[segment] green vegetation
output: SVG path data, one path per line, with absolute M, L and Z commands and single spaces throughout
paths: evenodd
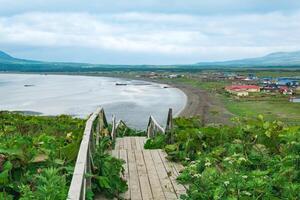
M 255 76 L 262 77 L 271 77 L 275 78 L 282 77 L 289 77 L 300 76 L 300 74 L 299 70 L 294 70 L 296 71 L 290 70 L 291 71 L 278 70 L 274 70 L 270 71 L 266 70 L 259 70 L 255 71 L 251 71 L 257 75 Z M 247 73 L 243 73 L 241 74 L 247 75 Z
M 263 114 L 267 120 L 273 120 L 277 119 L 286 123 L 293 124 L 300 124 L 300 103 L 294 103 L 290 102 L 286 99 L 282 100 L 281 99 L 273 100 L 253 101 L 246 100 L 240 99 L 242 100 L 236 100 L 225 97 L 223 100 L 225 107 L 232 113 L 238 116 L 245 117 L 251 117 L 256 116 L 259 114 Z
M 46 117 L 26 116 L 21 114 L 2 111 L 0 114 L 0 199 L 8 200 L 13 199 L 29 200 L 33 199 L 40 200 L 64 200 L 66 199 L 74 168 L 74 164 L 76 160 L 85 124 L 85 120 L 73 118 L 65 115 L 54 117 Z M 92 198 L 93 193 L 100 191 L 109 197 L 115 197 L 120 193 L 126 191 L 127 187 L 126 183 L 120 176 L 123 169 L 121 160 L 114 158 L 107 153 L 107 150 L 111 149 L 113 143 L 110 138 L 102 137 L 94 155 L 94 164 L 92 170 L 93 174 L 87 174 L 87 176 L 92 176 L 93 186 L 93 191 L 88 192 L 88 199 Z
M 129 127 L 125 125 L 118 127 L 118 135 L 117 135 L 118 137 L 133 136 L 146 136 L 146 132 L 144 131 L 137 130 Z
M 93 185 L 92 183 L 94 193 L 101 193 L 110 198 L 119 197 L 119 194 L 125 192 L 128 188 L 126 181 L 119 176 L 125 172 L 123 167 L 124 161 L 116 158 L 108 154 L 107 149 L 111 149 L 111 139 L 108 137 L 102 137 L 94 155 L 94 165 L 99 167 L 97 167 L 93 170 L 92 179 Z
M 144 145 L 144 148 L 147 149 L 160 149 L 165 148 L 163 147 L 167 144 L 166 142 L 167 138 L 166 135 L 162 134 L 158 134 L 156 137 L 148 139 Z
M 17 198 L 26 199 L 45 199 L 40 197 L 45 194 L 45 189 L 49 192 L 53 190 L 57 190 L 58 194 L 51 192 L 53 199 L 65 199 L 72 174 L 74 162 L 76 158 L 82 135 L 85 121 L 84 120 L 72 118 L 68 116 L 48 117 L 43 117 L 25 116 L 20 114 L 5 112 L 0 112 L 0 196 L 7 197 L 9 196 Z M 48 176 L 52 176 L 50 180 L 46 180 Z M 48 182 L 53 179 L 53 182 Z
M 229 81 L 202 81 L 195 78 L 189 77 L 187 78 L 179 78 L 171 80 L 168 80 L 168 82 L 180 84 L 189 85 L 193 87 L 205 90 L 211 92 L 218 101 L 222 102 L 225 108 L 230 112 L 235 115 L 239 117 L 254 117 L 259 114 L 263 114 L 267 120 L 273 120 L 277 119 L 286 123 L 295 124 L 300 124 L 300 103 L 295 103 L 289 102 L 288 97 L 280 94 L 274 95 L 262 93 L 251 93 L 249 97 L 237 98 L 235 96 L 229 95 L 224 91 L 224 87 L 232 83 Z M 276 72 L 263 71 L 260 73 L 267 75 L 271 75 L 276 76 Z M 294 72 L 287 72 L 286 75 L 290 75 Z M 295 72 L 294 75 L 298 75 Z
M 300 126 L 288 126 L 278 121 L 266 121 L 261 115 L 255 119 L 233 119 L 234 125 L 230 126 L 223 125 L 219 126 L 212 125 L 208 126 L 201 126 L 201 122 L 195 118 L 191 119 L 179 118 L 175 119 L 175 126 L 173 132 L 174 142 L 165 145 L 164 148 L 168 154 L 168 158 L 172 160 L 184 163 L 187 166 L 178 178 L 178 181 L 189 186 L 187 194 L 180 197 L 183 199 L 296 199 L 300 198 Z M 169 141 L 167 137 L 165 141 Z

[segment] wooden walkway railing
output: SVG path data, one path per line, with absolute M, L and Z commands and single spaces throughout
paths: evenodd
M 73 200 L 81 200 L 85 199 L 87 188 L 91 187 L 91 178 L 86 176 L 87 173 L 91 173 L 91 169 L 93 162 L 92 158 L 92 154 L 95 150 L 95 145 L 98 145 L 98 141 L 100 137 L 101 130 L 105 127 L 107 127 L 107 123 L 104 111 L 102 108 L 98 108 L 89 118 L 87 121 L 82 139 L 79 150 L 72 179 L 68 194 L 68 199 Z M 94 133 L 97 135 L 95 140 Z
M 97 108 L 97 110 L 91 115 L 87 121 L 82 139 L 79 150 L 71 183 L 68 194 L 68 200 L 84 200 L 85 198 L 87 189 L 91 187 L 91 177 L 85 175 L 87 174 L 91 174 L 91 170 L 93 165 L 93 156 L 92 156 L 95 151 L 96 147 L 99 143 L 100 135 L 104 129 L 108 127 L 108 124 L 106 118 L 105 113 L 103 108 Z M 157 122 L 153 116 L 150 116 L 147 128 L 147 137 L 151 138 L 155 136 L 160 133 L 165 134 L 170 130 L 171 130 L 173 125 L 172 120 L 172 109 L 169 109 L 167 124 L 165 129 Z M 127 126 L 121 119 L 116 124 L 116 118 L 117 117 L 113 116 L 112 121 L 112 129 L 110 135 L 113 140 L 117 137 L 117 130 L 119 126 Z
M 148 138 L 152 138 L 156 136 L 158 134 L 166 134 L 167 131 L 172 129 L 173 125 L 172 114 L 172 109 L 170 108 L 168 113 L 167 124 L 165 128 L 165 129 L 157 122 L 153 116 L 150 116 L 147 128 L 147 136 Z

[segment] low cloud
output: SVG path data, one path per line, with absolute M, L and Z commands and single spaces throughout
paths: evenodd
M 257 56 L 276 51 L 285 51 L 300 50 L 300 12 L 294 12 L 290 14 L 285 14 L 278 12 L 274 12 L 266 14 L 242 14 L 213 16 L 209 15 L 151 13 L 141 13 L 137 12 L 108 14 L 94 14 L 78 12 L 67 13 L 41 12 L 30 12 L 17 15 L 0 17 L 0 45 L 4 45 L 21 46 L 28 49 L 33 48 L 90 48 L 94 50 L 122 53 L 123 52 L 142 55 L 165 55 L 169 60 L 161 62 L 164 63 L 168 62 L 172 64 L 171 57 L 176 57 L 189 58 L 190 62 L 195 62 L 203 60 L 218 60 Z

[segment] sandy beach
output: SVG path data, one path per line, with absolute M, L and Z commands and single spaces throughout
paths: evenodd
M 217 94 L 208 93 L 210 92 L 197 88 L 195 88 L 189 85 L 179 84 L 171 84 L 167 83 L 169 86 L 178 88 L 179 89 L 185 93 L 187 97 L 187 102 L 185 107 L 179 115 L 180 116 L 184 117 L 188 117 L 199 116 L 201 119 L 203 123 L 229 123 L 231 118 L 234 116 L 230 112 L 225 109 L 221 101 L 215 96 Z

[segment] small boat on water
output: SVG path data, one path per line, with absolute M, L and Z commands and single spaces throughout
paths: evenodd
M 32 87 L 36 85 L 29 84 L 25 84 L 24 87 Z
M 119 86 L 126 86 L 128 84 L 124 83 L 117 83 L 114 85 Z

